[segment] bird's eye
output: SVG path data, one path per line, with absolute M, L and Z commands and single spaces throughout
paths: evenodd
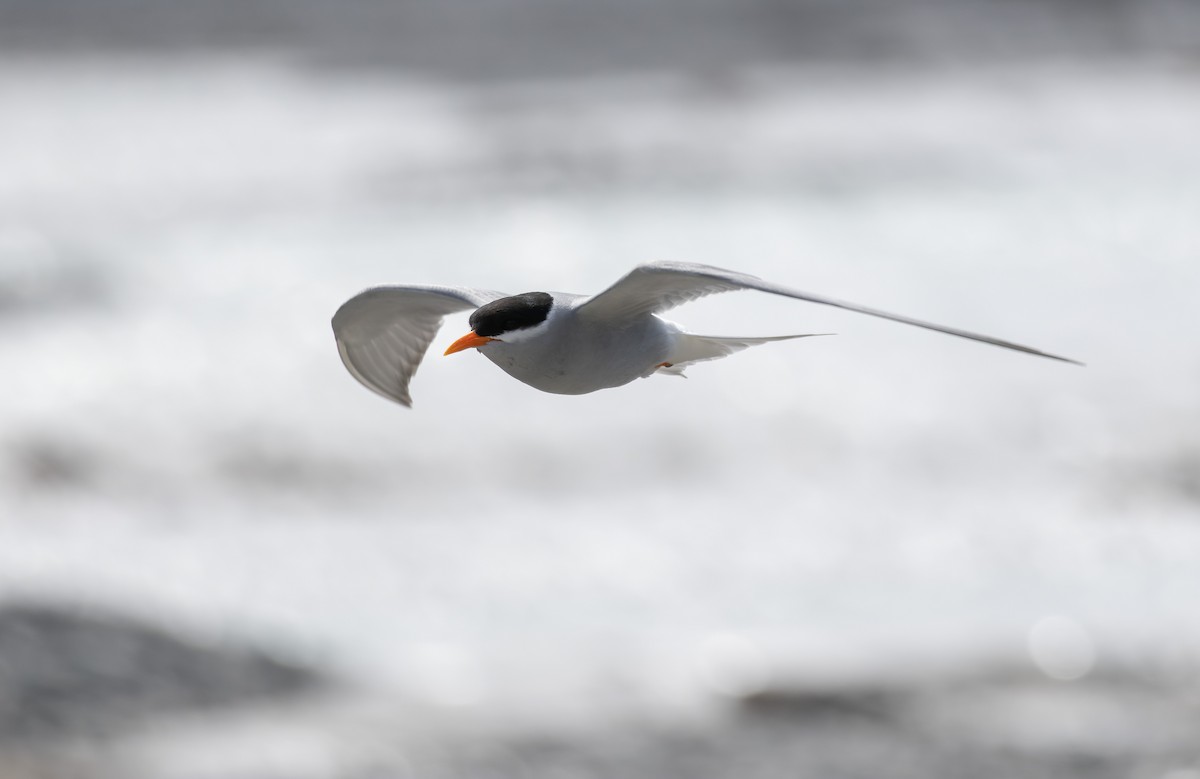
M 506 320 L 504 327 L 505 330 L 513 330 L 517 328 L 520 324 L 514 319 Z

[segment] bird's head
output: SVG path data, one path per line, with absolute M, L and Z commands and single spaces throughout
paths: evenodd
M 475 310 L 469 320 L 471 331 L 451 344 L 444 354 L 448 355 L 470 348 L 478 348 L 492 341 L 519 342 L 537 334 L 550 315 L 553 304 L 552 296 L 544 292 L 529 292 L 492 301 Z

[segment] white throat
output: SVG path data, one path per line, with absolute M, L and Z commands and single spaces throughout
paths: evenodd
M 500 342 L 511 344 L 527 342 L 545 335 L 561 312 L 560 308 L 556 305 L 552 305 L 546 319 L 536 325 L 504 333 L 496 337 Z

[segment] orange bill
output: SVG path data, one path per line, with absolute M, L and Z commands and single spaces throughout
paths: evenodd
M 444 353 L 444 357 L 466 349 L 479 347 L 495 339 L 489 337 L 477 335 L 472 331 L 452 343 Z

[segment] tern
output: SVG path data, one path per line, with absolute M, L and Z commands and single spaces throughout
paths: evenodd
M 515 379 L 547 393 L 575 395 L 621 386 L 656 373 L 681 374 L 692 363 L 722 358 L 751 346 L 818 334 L 755 337 L 698 336 L 659 316 L 667 310 L 711 294 L 741 290 L 753 290 L 853 311 L 1058 361 L 1080 364 L 1076 361 L 997 338 L 924 321 L 776 284 L 747 274 L 706 265 L 666 262 L 638 266 L 601 293 L 590 296 L 557 292 L 530 292 L 514 295 L 470 288 L 429 285 L 381 286 L 365 290 L 344 303 L 331 319 L 338 350 L 345 367 L 363 385 L 384 397 L 411 408 L 410 381 L 447 314 L 471 309 L 470 332 L 449 345 L 446 355 L 474 348 Z

